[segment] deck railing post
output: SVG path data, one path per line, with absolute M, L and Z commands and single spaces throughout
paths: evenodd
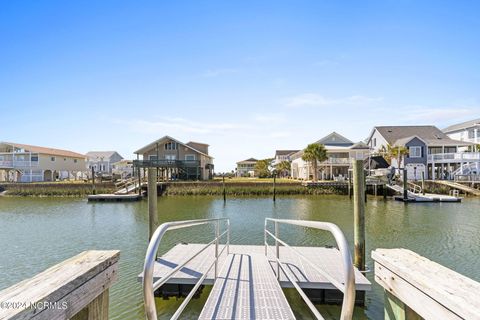
M 354 202 L 354 265 L 361 271 L 365 271 L 365 200 L 365 191 L 363 163 L 363 160 L 354 160 L 353 165 L 353 180 Z
M 280 279 L 280 270 L 279 253 L 279 241 L 278 243 L 279 236 L 279 232 L 278 223 L 279 222 L 275 221 L 275 242 L 276 251 L 277 267 L 277 279 Z
M 218 257 L 219 239 L 219 221 L 216 221 L 215 226 L 215 236 L 216 234 L 215 243 L 215 280 L 217 279 L 218 273 Z

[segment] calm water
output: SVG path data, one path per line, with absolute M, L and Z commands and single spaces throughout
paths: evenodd
M 148 226 L 146 201 L 135 203 L 105 203 L 89 204 L 85 200 L 40 198 L 36 199 L 0 197 L 0 242 L 2 253 L 0 260 L 0 289 L 7 287 L 67 258 L 89 249 L 121 249 L 120 270 L 120 280 L 113 287 L 111 293 L 111 319 L 144 319 L 142 307 L 141 285 L 135 277 L 141 272 L 147 243 Z M 367 253 L 376 248 L 404 247 L 412 250 L 474 279 L 480 282 L 480 199 L 465 199 L 462 204 L 405 204 L 397 202 L 369 199 L 367 206 L 366 220 L 367 236 Z M 159 198 L 158 203 L 160 221 L 192 219 L 210 217 L 227 217 L 231 218 L 232 244 L 263 244 L 263 225 L 265 217 L 318 220 L 336 223 L 344 231 L 351 245 L 353 241 L 353 210 L 351 201 L 341 196 L 280 197 L 274 205 L 270 198 L 245 198 L 228 200 L 225 206 L 222 199 L 205 197 L 179 197 Z M 291 245 L 318 245 L 333 244 L 333 239 L 323 233 L 293 226 L 281 229 L 281 234 Z M 373 284 L 373 291 L 367 294 L 367 308 L 357 308 L 355 319 L 383 319 L 383 292 L 374 282 L 370 273 L 368 277 Z M 212 239 L 207 226 L 167 234 L 163 250 L 181 241 L 204 242 Z M 287 290 L 286 294 L 299 319 L 311 319 L 310 315 L 295 291 Z M 200 299 L 192 300 L 184 313 L 183 319 L 196 319 L 210 289 L 206 288 Z M 157 300 L 160 318 L 167 318 L 181 302 L 172 299 L 168 301 Z M 334 318 L 338 315 L 339 307 L 318 306 L 324 316 Z M 368 267 L 372 270 L 372 262 L 368 253 Z

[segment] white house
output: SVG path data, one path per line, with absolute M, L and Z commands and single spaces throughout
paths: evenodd
M 319 171 L 317 176 L 324 180 L 343 179 L 348 176 L 348 171 L 351 167 L 352 159 L 365 159 L 369 154 L 369 148 L 365 143 L 361 142 L 355 143 L 341 135 L 333 131 L 332 133 L 314 143 L 324 145 L 327 152 L 328 159 L 326 161 L 319 163 L 317 167 Z M 304 150 L 300 150 L 292 155 L 291 174 L 292 178 L 298 179 L 309 180 L 313 177 L 313 169 L 311 163 L 303 160 L 302 157 Z
M 250 158 L 245 160 L 237 162 L 236 172 L 236 176 L 239 177 L 247 177 L 245 176 L 254 177 L 255 175 L 255 166 L 258 161 L 258 160 L 254 158 Z
M 123 158 L 118 152 L 114 151 L 90 151 L 86 153 L 87 161 L 87 167 L 89 170 L 94 169 L 96 173 L 105 174 L 112 174 L 112 165 L 117 162 L 122 160 Z
M 32 182 L 53 181 L 74 178 L 79 178 L 86 172 L 85 161 L 85 155 L 66 150 L 8 142 L 0 142 L 0 181 L 27 182 Z
M 474 147 L 476 151 L 480 151 L 480 150 L 477 150 L 480 143 L 480 118 L 478 119 L 472 120 L 450 126 L 442 130 L 442 131 L 452 139 L 461 141 L 465 141 L 473 143 L 477 146 Z

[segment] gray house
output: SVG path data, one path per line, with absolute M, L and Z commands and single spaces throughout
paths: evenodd
M 409 179 L 420 179 L 423 171 L 426 179 L 441 179 L 452 178 L 466 161 L 465 154 L 459 151 L 460 148 L 470 145 L 472 143 L 452 139 L 435 126 L 425 125 L 427 126 L 380 126 L 374 127 L 368 139 L 367 143 L 373 151 L 374 154 L 382 154 L 387 147 L 406 147 L 409 153 L 401 159 L 401 166 L 407 168 L 407 174 Z M 391 159 L 392 166 L 399 168 L 398 159 Z
M 112 174 L 112 165 L 117 162 L 124 159 L 118 152 L 114 151 L 91 151 L 86 154 L 87 160 L 87 167 L 89 170 L 94 169 L 96 173 L 103 174 Z

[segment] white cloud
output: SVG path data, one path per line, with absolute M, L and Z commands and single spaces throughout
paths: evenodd
M 370 97 L 359 95 L 355 95 L 346 97 L 336 98 L 328 98 L 324 96 L 314 93 L 306 93 L 295 96 L 286 99 L 286 106 L 291 107 L 319 107 L 337 105 L 364 105 L 370 103 L 382 101 L 384 99 L 381 97 Z
M 286 115 L 282 113 L 265 113 L 263 114 L 255 114 L 253 118 L 255 122 L 256 122 L 264 124 L 275 124 L 284 123 L 288 120 Z
M 436 124 L 445 122 L 454 123 L 458 120 L 463 120 L 478 113 L 479 107 L 474 108 L 472 107 L 452 107 L 442 108 L 438 107 L 418 106 L 409 106 L 402 108 L 403 115 L 407 121 L 412 122 L 420 123 L 420 122 Z
M 222 76 L 222 75 L 238 73 L 239 71 L 238 69 L 232 68 L 219 68 L 215 69 L 210 69 L 202 73 L 202 77 L 206 77 L 208 78 Z

